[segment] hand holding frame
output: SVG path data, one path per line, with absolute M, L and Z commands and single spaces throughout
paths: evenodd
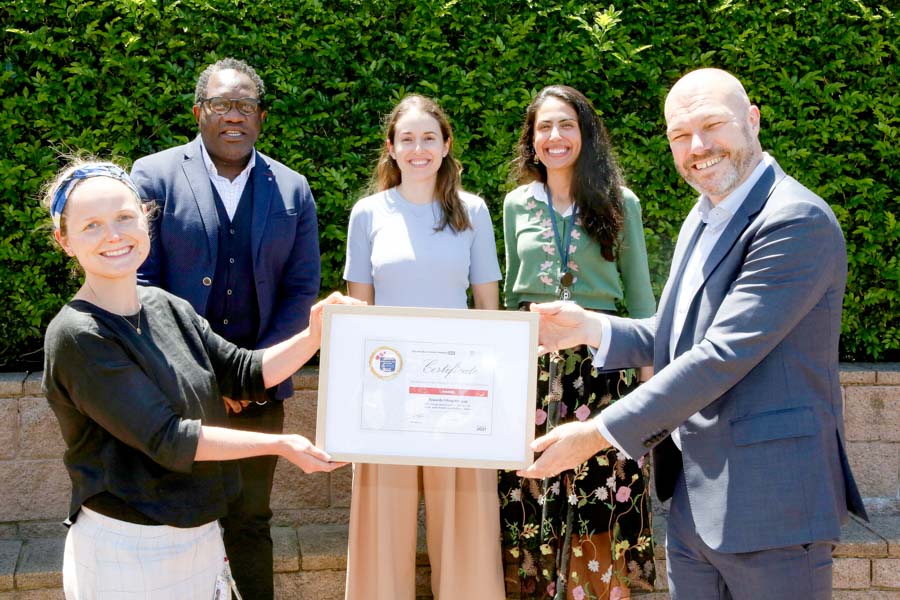
M 519 476 L 530 478 L 544 478 L 554 476 L 565 470 L 573 468 L 589 459 L 600 451 L 610 446 L 609 442 L 602 436 L 596 426 L 594 419 L 582 422 L 573 422 L 558 426 L 546 435 L 534 440 L 530 447 L 537 452 L 543 452 L 536 462 L 526 469 L 518 472 Z
M 555 302 L 530 305 L 530 311 L 540 314 L 539 333 L 539 353 L 543 354 L 584 344 L 595 347 L 599 346 L 602 328 L 596 315 L 583 309 L 573 302 Z
M 573 422 L 554 428 L 550 433 L 535 440 L 531 446 L 534 451 L 543 453 L 537 461 L 525 470 L 517 472 L 520 476 L 535 478 L 549 477 L 576 466 L 587 460 L 601 450 L 610 446 L 609 442 L 600 434 L 593 420 L 583 422 Z M 597 316 L 571 302 L 553 302 L 530 305 L 530 311 L 540 314 L 538 351 L 542 354 L 583 344 L 596 347 L 600 343 L 602 327 Z

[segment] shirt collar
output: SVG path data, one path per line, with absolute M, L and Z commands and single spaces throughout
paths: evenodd
M 537 200 L 548 203 L 548 199 L 545 188 L 543 183 L 537 180 L 530 182 L 529 187 L 529 192 L 531 196 Z
M 216 168 L 201 138 L 201 153 L 203 160 L 208 172 L 211 177 L 220 177 Z M 246 166 L 234 181 L 248 177 L 250 172 L 255 164 L 256 160 L 256 155 L 255 148 L 251 148 L 251 152 L 250 157 Z
M 529 194 L 535 199 L 548 205 L 550 204 L 546 189 L 545 184 L 539 181 L 532 181 L 529 185 Z M 568 217 L 572 211 L 574 206 L 574 202 L 562 215 L 564 217 Z
M 774 159 L 769 154 L 764 152 L 761 160 L 746 180 L 722 200 L 718 205 L 714 205 L 705 194 L 701 195 L 696 205 L 697 210 L 702 221 L 707 224 L 709 229 L 715 230 L 725 225 L 736 212 L 755 184 L 759 181 L 766 169 L 774 163 Z

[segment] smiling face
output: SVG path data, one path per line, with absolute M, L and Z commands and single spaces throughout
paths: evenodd
M 234 106 L 223 116 L 212 111 L 207 102 L 193 106 L 193 112 L 198 124 L 203 143 L 220 175 L 228 177 L 236 176 L 246 165 L 253 147 L 259 135 L 266 113 L 260 110 L 251 115 L 244 115 Z M 206 98 L 222 97 L 227 99 L 258 98 L 258 93 L 252 80 L 248 75 L 232 69 L 218 70 L 210 76 L 205 94 Z
M 676 83 L 666 100 L 665 109 L 667 124 L 667 134 L 676 167 L 686 182 L 699 192 L 706 195 L 716 205 L 748 178 L 763 157 L 758 139 L 759 127 L 759 110 L 750 104 L 740 83 L 730 75 L 722 71 L 705 69 L 688 74 Z
M 533 143 L 535 155 L 546 168 L 548 172 L 555 171 L 563 171 L 572 172 L 580 154 L 582 143 L 581 133 L 575 108 L 566 102 L 554 96 L 548 96 L 537 110 L 535 114 Z
M 439 122 L 431 115 L 417 108 L 413 107 L 400 116 L 395 123 L 393 139 L 387 139 L 387 147 L 391 156 L 397 163 L 403 182 L 435 180 L 443 160 L 449 151 L 450 141 L 444 139 Z
M 135 276 L 138 268 L 148 255 L 150 244 L 147 221 L 139 201 L 134 194 L 123 182 L 107 177 L 93 177 L 80 182 L 70 194 L 64 211 L 65 223 L 65 234 L 59 230 L 55 231 L 56 239 L 68 255 L 75 256 L 87 276 L 115 279 Z

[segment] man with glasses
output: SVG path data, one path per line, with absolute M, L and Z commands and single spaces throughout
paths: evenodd
M 189 301 L 217 333 L 241 347 L 266 348 L 306 328 L 309 310 L 319 291 L 320 263 L 315 205 L 306 178 L 253 148 L 265 119 L 263 82 L 254 69 L 242 61 L 226 58 L 207 67 L 197 80 L 193 109 L 200 135 L 189 143 L 136 160 L 131 174 L 144 199 L 158 203 L 158 215 L 152 220 L 151 253 L 139 272 L 140 283 L 159 286 Z M 277 456 L 241 460 L 242 495 L 230 504 L 228 516 L 222 520 L 226 550 L 239 591 L 245 600 L 273 599 L 273 576 L 270 497 Z M 284 415 L 282 401 L 293 393 L 290 379 L 268 391 L 269 401 L 261 404 L 226 400 L 233 428 L 274 433 L 282 432 Z

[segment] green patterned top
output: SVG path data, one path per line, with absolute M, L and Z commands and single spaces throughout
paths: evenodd
M 602 257 L 600 248 L 583 229 L 580 218 L 576 218 L 569 251 L 569 267 L 575 279 L 569 289 L 573 300 L 585 308 L 616 311 L 616 302 L 623 300 L 631 318 L 651 317 L 657 309 L 650 282 L 639 200 L 629 189 L 623 187 L 624 219 L 616 261 L 611 263 Z M 560 258 L 556 247 L 545 189 L 539 181 L 516 188 L 505 197 L 503 212 L 504 236 L 507 270 L 504 286 L 506 308 L 516 309 L 521 301 L 545 302 L 557 299 Z M 570 222 L 569 218 L 558 218 L 561 238 L 566 239 Z

